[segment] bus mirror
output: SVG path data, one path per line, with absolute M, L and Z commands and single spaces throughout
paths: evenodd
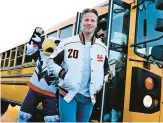
M 163 32 L 163 19 L 161 18 L 157 18 L 156 23 L 155 29 L 156 31 Z
M 152 48 L 151 55 L 154 59 L 155 60 L 163 61 L 163 45 L 156 45 L 158 46 L 153 46 Z
M 156 8 L 160 10 L 163 10 L 163 0 L 155 0 Z

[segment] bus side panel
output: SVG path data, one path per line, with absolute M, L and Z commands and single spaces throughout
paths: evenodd
M 1 98 L 7 100 L 9 100 L 15 102 L 22 103 L 26 95 L 29 88 L 27 87 L 29 86 L 23 85 L 9 85 L 1 84 Z

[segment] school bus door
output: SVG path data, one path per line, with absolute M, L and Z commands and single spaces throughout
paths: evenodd
M 118 115 L 120 112 L 121 116 L 116 118 L 118 118 L 118 121 L 122 121 L 123 113 L 123 106 L 125 89 L 126 79 L 126 74 L 127 54 L 127 50 L 129 30 L 130 12 L 130 5 L 122 1 L 116 0 L 110 0 L 108 7 L 107 34 L 107 44 L 109 60 L 110 68 L 110 72 L 112 73 L 113 77 L 112 81 L 113 83 L 113 93 L 111 97 L 112 98 L 106 96 L 103 100 L 106 100 L 102 102 L 107 103 L 108 103 L 110 99 L 112 104 L 112 109 L 114 109 L 118 111 Z M 107 109 L 109 108 L 104 106 L 106 106 L 105 104 L 101 106 L 103 106 L 103 109 Z M 101 117 L 105 117 L 105 113 L 100 113 L 102 114 Z M 106 94 L 106 89 L 105 92 Z

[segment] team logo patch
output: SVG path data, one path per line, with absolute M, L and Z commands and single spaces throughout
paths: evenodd
M 98 54 L 97 57 L 97 61 L 99 62 L 103 62 L 103 60 L 104 60 L 102 55 L 100 54 Z

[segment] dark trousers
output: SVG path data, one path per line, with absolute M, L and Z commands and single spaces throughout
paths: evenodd
M 57 101 L 56 97 L 52 97 L 44 95 L 40 93 L 36 92 L 31 89 L 29 89 L 29 90 L 22 105 L 21 104 L 21 108 L 20 110 L 27 113 L 31 114 L 35 113 L 36 108 L 39 103 L 42 102 L 43 108 L 44 116 L 51 116 L 56 115 L 58 114 L 58 110 Z

